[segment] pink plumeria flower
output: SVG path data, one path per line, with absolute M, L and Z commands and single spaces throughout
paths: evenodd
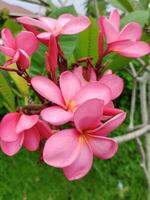
M 113 74 L 111 70 L 107 70 L 103 75 L 98 81 L 99 82 L 103 84 L 104 84 L 110 88 L 112 97 L 112 100 L 117 98 L 118 97 L 119 97 L 123 90 L 124 86 L 123 79 L 118 76 L 115 74 Z M 88 70 L 87 74 L 88 72 L 88 79 L 90 80 L 86 80 L 83 75 L 83 67 L 80 66 L 80 67 L 75 68 L 73 72 L 79 80 L 82 86 L 84 86 L 88 84 L 89 82 L 93 82 L 97 81 L 96 73 L 95 72 L 93 68 L 90 68 L 90 74 Z
M 1 35 L 3 41 L 3 45 L 0 45 L 0 52 L 1 52 L 5 55 L 11 58 L 10 63 L 8 64 L 16 63 L 19 68 L 22 69 L 26 69 L 28 68 L 30 63 L 29 60 L 29 56 L 30 56 L 37 50 L 38 46 L 38 41 L 35 36 L 32 32 L 24 31 L 20 32 L 16 37 L 15 40 L 10 30 L 6 28 L 2 30 Z
M 27 115 L 16 112 L 12 112 L 14 113 L 9 113 L 4 116 L 0 124 L 0 144 L 2 151 L 6 154 L 10 156 L 12 156 L 18 152 L 21 148 L 22 146 L 26 147 L 29 151 L 34 151 L 38 149 L 39 145 L 41 139 L 50 137 L 51 133 L 50 129 L 46 123 L 40 120 L 38 115 Z
M 90 20 L 87 17 L 83 16 L 77 16 L 77 17 L 70 14 L 63 14 L 57 19 L 56 19 L 45 17 L 40 16 L 39 19 L 39 20 L 34 19 L 26 16 L 17 18 L 17 21 L 26 26 L 24 27 L 29 30 L 34 32 L 40 40 L 49 40 L 49 39 L 52 33 L 55 37 L 62 35 L 63 34 L 69 35 L 72 34 L 76 34 L 81 32 L 87 28 L 90 24 Z M 46 31 L 41 33 L 38 31 L 34 31 L 36 30 L 31 28 L 34 26 L 42 29 Z
M 122 112 L 118 114 L 103 124 L 101 121 L 103 111 L 104 101 L 97 99 L 92 99 L 85 102 L 78 107 L 74 114 L 74 120 L 75 128 L 62 130 L 53 135 L 46 141 L 43 152 L 43 159 L 48 165 L 60 168 L 63 168 L 65 176 L 70 180 L 78 179 L 86 175 L 89 171 L 92 165 L 93 159 L 93 155 L 101 159 L 108 159 L 114 156 L 117 151 L 118 147 L 117 143 L 112 139 L 108 138 L 107 135 L 114 130 L 125 120 L 126 113 Z
M 56 105 L 43 109 L 41 113 L 42 118 L 50 123 L 54 125 L 61 125 L 70 121 L 73 119 L 73 114 L 75 110 L 78 106 L 84 102 L 89 99 L 95 98 L 103 100 L 105 105 L 111 100 L 111 92 L 109 88 L 105 84 L 97 82 L 92 82 L 82 87 L 79 80 L 78 79 L 73 73 L 69 71 L 64 71 L 60 76 L 59 85 L 60 83 L 60 88 L 53 82 L 47 78 L 43 76 L 36 76 L 31 79 L 31 83 L 33 88 L 43 97 L 52 102 Z
M 114 107 L 114 105 L 112 101 L 113 100 L 120 96 L 122 92 L 124 87 L 124 83 L 122 78 L 121 78 L 115 74 L 112 73 L 112 70 L 108 69 L 110 70 L 105 71 L 105 72 L 102 77 L 100 77 L 98 81 L 106 85 L 110 88 L 112 97 L 110 102 L 104 106 L 103 112 L 103 116 L 102 119 L 105 120 L 106 120 L 119 113 L 122 112 L 121 110 Z M 80 67 L 75 68 L 73 72 L 80 81 L 81 85 L 84 86 L 88 84 L 90 82 L 97 81 L 96 73 L 95 72 L 93 68 L 88 68 L 84 76 L 83 75 L 84 72 L 82 71 L 84 70 L 83 67 L 79 66 Z M 86 75 L 87 72 L 88 80 L 85 79 Z
M 105 16 L 101 16 L 99 19 L 99 25 L 102 33 L 105 38 L 106 38 L 108 46 L 107 51 L 107 53 L 111 52 L 115 52 L 124 56 L 129 57 L 138 57 L 143 56 L 150 53 L 150 47 L 146 42 L 140 41 L 140 39 L 142 35 L 142 27 L 137 23 L 133 22 L 128 24 L 120 31 L 120 16 L 117 10 L 115 10 L 111 12 L 109 19 L 108 20 Z

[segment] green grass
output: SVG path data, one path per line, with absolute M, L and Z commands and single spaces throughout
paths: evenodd
M 110 160 L 104 161 L 96 159 L 95 158 L 93 167 L 89 174 L 85 177 L 78 181 L 71 182 L 67 181 L 63 175 L 62 171 L 58 169 L 50 167 L 44 164 L 38 163 L 38 153 L 29 153 L 24 149 L 19 152 L 16 156 L 12 157 L 8 157 L 1 153 L 0 154 L 0 200 L 123 200 L 146 200 L 147 190 L 146 188 L 147 186 L 143 171 L 139 164 L 140 160 L 140 156 L 138 154 L 136 145 L 134 141 L 125 144 L 121 144 L 118 152 L 114 158 Z M 125 128 L 123 127 L 116 131 L 119 132 Z M 119 186 L 121 182 L 122 190 Z

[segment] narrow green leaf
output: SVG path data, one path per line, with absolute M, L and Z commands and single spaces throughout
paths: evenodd
M 62 7 L 58 9 L 57 7 L 49 16 L 53 18 L 58 18 L 60 15 L 68 13 L 75 15 L 77 15 L 76 11 L 73 5 L 70 6 Z
M 45 58 L 45 52 L 47 51 L 47 47 L 45 45 L 41 44 L 40 43 L 39 48 L 34 54 L 31 59 L 30 75 L 32 76 L 39 75 L 44 75 L 46 74 L 45 63 L 44 56 Z
M 61 36 L 59 41 L 63 51 L 66 57 L 69 59 L 69 58 L 73 53 L 76 47 L 78 39 L 78 36 L 76 35 L 63 35 L 65 36 Z
M 129 62 L 133 59 L 126 57 L 122 56 L 117 54 L 113 55 L 107 60 L 109 60 L 109 64 L 107 65 L 106 69 L 111 69 L 115 72 L 119 71 L 119 70 L 124 68 L 128 66 Z
M 10 86 L 9 85 L 7 81 L 4 77 L 2 73 L 0 73 L 0 93 L 2 96 L 4 100 L 4 104 L 9 111 L 14 111 L 15 109 L 15 97 L 12 91 Z
M 128 0 L 118 0 L 118 1 L 128 12 L 132 12 L 133 10 L 133 8 L 131 4 Z
M 140 2 L 144 7 L 146 10 L 148 8 L 149 0 L 141 0 Z
M 79 34 L 79 40 L 75 54 L 76 59 L 78 59 L 82 57 L 88 57 L 86 56 L 91 57 L 89 56 L 93 57 L 94 62 L 95 64 L 98 58 L 98 36 L 99 30 L 97 22 L 97 20 L 91 17 L 90 19 L 91 21 L 91 26 L 83 32 Z
M 15 34 L 16 34 L 22 30 L 22 29 L 21 25 L 16 22 L 15 20 L 9 19 L 7 20 L 6 21 L 3 26 L 4 27 L 11 29 L 12 33 Z
M 130 13 L 124 17 L 122 18 L 121 23 L 121 27 L 125 26 L 126 24 L 131 22 L 135 22 L 139 23 L 143 28 L 144 26 L 144 25 L 148 23 L 149 14 L 148 11 L 142 10 L 139 10 L 135 11 L 131 13 Z
M 24 96 L 28 96 L 29 94 L 29 88 L 26 81 L 21 77 L 15 73 L 11 72 L 9 72 L 10 77 L 12 78 L 19 92 Z
M 109 3 L 113 6 L 125 12 L 128 10 L 117 0 L 108 0 Z
M 1 54 L 0 55 L 0 65 L 2 66 L 5 62 L 5 56 Z

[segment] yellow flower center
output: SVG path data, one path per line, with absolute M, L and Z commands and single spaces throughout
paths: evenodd
M 76 102 L 72 100 L 71 100 L 66 103 L 67 109 L 68 111 L 73 112 L 76 106 Z

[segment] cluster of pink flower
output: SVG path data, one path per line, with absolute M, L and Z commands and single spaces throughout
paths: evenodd
M 70 180 L 78 179 L 86 175 L 92 166 L 93 156 L 103 159 L 109 159 L 117 152 L 118 146 L 116 142 L 112 139 L 107 137 L 109 133 L 116 129 L 125 119 L 126 113 L 122 110 L 115 108 L 113 102 L 123 91 L 123 80 L 110 70 L 105 71 L 101 77 L 102 58 L 111 52 L 115 52 L 128 57 L 137 57 L 145 55 L 150 52 L 150 48 L 148 44 L 139 40 L 143 31 L 138 23 L 129 23 L 119 33 L 120 16 L 116 10 L 111 13 L 109 20 L 105 17 L 100 17 L 99 20 L 100 31 L 99 36 L 99 58 L 94 68 L 89 58 L 84 59 L 90 63 L 87 68 L 77 65 L 72 70 L 68 71 L 66 67 L 65 57 L 59 44 L 59 37 L 63 34 L 77 34 L 89 27 L 90 23 L 89 18 L 82 16 L 76 17 L 70 14 L 61 15 L 57 20 L 45 17 L 39 17 L 39 20 L 33 19 L 29 17 L 21 17 L 17 19 L 24 27 L 28 31 L 23 31 L 14 38 L 9 29 L 3 29 L 1 36 L 4 44 L 0 46 L 0 52 L 11 58 L 0 68 L 9 71 L 14 71 L 24 78 L 39 97 L 43 103 L 39 109 L 36 108 L 36 113 L 30 111 L 34 111 L 34 106 L 29 104 L 30 112 L 28 110 L 28 105 L 16 112 L 6 114 L 1 121 L 0 126 L 0 145 L 3 152 L 10 156 L 16 154 L 22 146 L 26 147 L 29 151 L 34 151 L 40 148 L 43 161 L 51 166 L 62 168 L 66 177 Z M 38 49 L 38 41 L 44 43 L 48 48 L 48 52 L 45 53 L 46 68 L 48 77 L 40 76 L 30 77 L 26 70 L 30 66 L 29 57 Z M 56 75 L 56 68 L 58 65 L 60 72 L 59 78 Z M 16 63 L 17 67 L 15 70 L 11 68 L 11 63 Z M 107 47 L 104 50 L 104 39 L 107 43 Z M 68 128 L 63 128 L 66 123 Z M 41 32 L 42 28 L 46 32 Z

